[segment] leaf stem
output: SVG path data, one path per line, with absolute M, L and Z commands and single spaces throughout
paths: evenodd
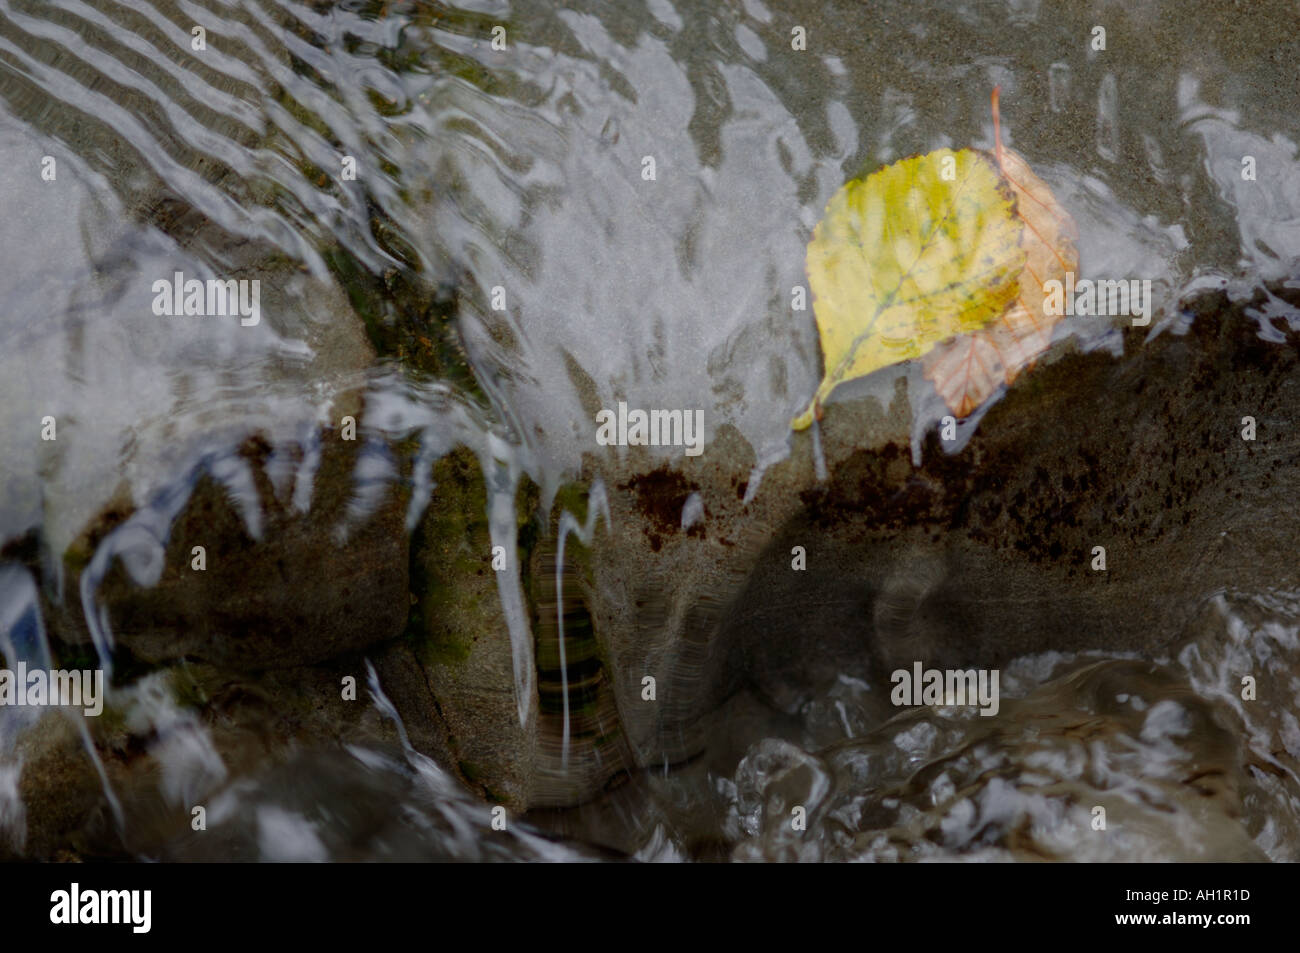
M 1006 174 L 1003 162 L 1002 144 L 1000 132 L 1000 113 L 999 109 L 1000 85 L 993 87 L 991 96 L 995 141 L 995 155 L 999 170 Z

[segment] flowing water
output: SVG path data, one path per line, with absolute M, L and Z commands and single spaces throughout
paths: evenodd
M 345 538 L 400 484 L 409 533 L 436 492 L 431 464 L 462 443 L 483 467 L 492 542 L 515 550 L 517 493 L 530 480 L 548 500 L 583 470 L 597 407 L 702 408 L 708 442 L 727 424 L 754 449 L 756 475 L 790 454 L 790 425 L 821 379 L 812 313 L 791 314 L 790 290 L 804 282 L 804 249 L 829 197 L 848 179 L 913 153 L 994 144 L 989 90 L 1001 85 L 1002 131 L 1078 221 L 1081 277 L 1146 277 L 1156 290 L 1152 335 L 1178 329 L 1187 296 L 1218 287 L 1239 303 L 1300 272 L 1300 97 L 1294 79 L 1300 17 L 1291 3 L 1150 3 L 693 0 L 444 3 L 390 0 L 0 0 L 0 236 L 5 254 L 0 321 L 0 655 L 46 665 L 50 604 L 75 604 L 106 670 L 121 654 L 98 591 L 118 565 L 142 588 L 158 583 L 170 527 L 202 478 L 224 486 L 253 541 L 278 532 L 241 445 L 256 434 L 269 449 L 264 468 L 287 512 L 307 513 L 322 478 L 319 429 L 365 407 L 347 509 L 333 530 Z M 883 712 L 878 690 L 847 672 L 785 712 L 737 707 L 734 767 L 690 763 L 641 773 L 630 788 L 573 813 L 539 813 L 497 840 L 481 804 L 407 741 L 296 753 L 270 766 L 218 755 L 211 725 L 144 676 L 116 672 L 117 704 L 146 731 L 166 804 L 206 797 L 212 838 L 172 836 L 151 856 L 283 858 L 603 858 L 602 843 L 641 859 L 1296 859 L 1300 850 L 1300 595 L 1240 580 L 1237 590 L 1187 593 L 1195 619 L 1168 654 L 1037 652 L 1006 666 L 998 718 L 950 707 Z M 154 282 L 175 275 L 261 280 L 260 317 L 156 315 Z M 513 645 L 508 686 L 526 724 L 537 671 L 521 580 L 501 574 L 497 594 Z M 30 806 L 18 795 L 18 735 L 37 729 L 28 710 L 0 710 L 0 827 L 20 849 Z M 87 551 L 76 592 L 62 558 L 108 505 L 136 514 Z M 1113 320 L 1080 318 L 1069 326 L 1079 345 L 1124 354 Z M 1300 320 L 1268 293 L 1255 313 L 1265 338 Z M 599 519 L 563 521 L 559 550 L 602 531 Z M 1243 703 L 1238 674 L 1253 671 L 1273 706 Z M 932 425 L 942 408 L 921 399 L 911 408 L 914 434 Z M 881 373 L 855 387 L 888 402 L 895 380 Z M 1091 806 L 1105 805 L 1117 838 L 1092 835 Z M 401 723 L 374 680 L 375 725 Z M 572 712 L 564 682 L 562 765 L 569 767 Z M 132 815 L 104 780 L 119 831 Z M 793 806 L 807 810 L 807 831 L 790 827 Z M 41 440 L 45 416 L 57 419 L 57 441 Z

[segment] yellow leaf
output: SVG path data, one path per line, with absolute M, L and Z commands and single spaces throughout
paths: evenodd
M 936 346 L 924 359 L 924 374 L 931 380 L 949 408 L 959 417 L 968 416 L 1003 383 L 1009 384 L 1049 346 L 1054 327 L 1062 317 L 1045 313 L 1044 306 L 1047 296 L 1044 284 L 1051 279 L 1065 283 L 1066 273 L 1078 270 L 1077 229 L 1070 215 L 1060 206 L 1045 183 L 1035 175 L 1023 158 L 999 145 L 1000 171 L 1016 195 L 1017 213 L 1024 224 L 1022 243 L 1026 251 L 1025 265 L 1018 281 L 1020 292 L 1015 302 L 1001 318 L 986 327 Z
M 863 179 L 850 181 L 833 196 L 807 250 L 807 267 L 826 374 L 809 408 L 791 424 L 797 430 L 807 428 L 837 385 L 903 360 L 919 357 L 944 339 L 979 328 L 1002 315 L 1019 294 L 1019 278 L 1026 261 L 1013 193 L 989 155 L 969 149 L 941 150 L 902 160 Z

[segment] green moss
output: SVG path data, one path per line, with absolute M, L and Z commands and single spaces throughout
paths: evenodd
M 65 552 L 63 557 L 65 568 L 72 575 L 79 575 L 89 563 L 93 555 L 93 549 L 88 545 L 88 541 L 83 538 L 79 538 L 73 542 Z
M 560 487 L 556 494 L 552 508 L 552 527 L 557 528 L 560 514 L 566 511 L 570 513 L 581 523 L 585 524 L 587 516 L 588 495 L 589 489 L 581 484 L 569 483 Z
M 434 465 L 434 494 L 429 506 L 411 540 L 410 587 L 415 598 L 405 635 L 424 664 L 459 664 L 468 659 L 477 630 L 475 623 L 483 613 L 484 580 L 496 586 L 491 575 L 491 545 L 486 512 L 487 502 L 486 488 L 478 461 L 468 448 L 458 447 Z
M 454 664 L 466 662 L 476 640 L 500 630 L 502 623 L 497 575 L 492 566 L 492 544 L 487 509 L 487 492 L 479 461 L 469 449 L 460 446 L 435 464 L 433 474 L 435 488 L 430 505 L 411 540 L 410 584 L 414 599 L 405 635 L 421 661 L 427 664 Z M 525 477 L 517 493 L 517 564 L 526 583 L 528 565 L 541 531 L 536 515 L 540 494 L 538 487 Z
M 81 670 L 92 669 L 98 665 L 98 657 L 92 645 L 61 645 L 57 653 L 60 668 L 71 670 Z
M 352 309 L 362 320 L 368 337 L 380 356 L 396 359 L 404 367 L 446 382 L 486 407 L 488 403 L 461 344 L 454 319 L 456 300 L 454 290 L 448 287 L 430 288 L 427 281 L 419 278 L 419 255 L 401 236 L 400 229 L 376 210 L 372 210 L 371 232 L 377 242 L 402 265 L 378 276 L 339 245 L 321 251 L 324 259 L 348 297 Z
M 104 735 L 110 735 L 126 731 L 127 726 L 126 713 L 121 707 L 106 703 L 100 715 L 95 719 L 95 728 L 97 733 Z
M 411 624 L 405 636 L 415 649 L 417 658 L 423 665 L 443 665 L 450 666 L 462 664 L 468 660 L 472 646 L 472 639 L 462 638 L 459 633 L 430 621 L 428 617 L 413 611 Z
M 203 708 L 207 702 L 207 696 L 198 683 L 186 669 L 182 668 L 172 670 L 170 682 L 175 700 L 184 708 L 199 709 Z

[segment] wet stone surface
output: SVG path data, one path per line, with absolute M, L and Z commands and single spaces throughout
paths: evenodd
M 498 13 L 416 3 L 232 6 L 215 17 L 205 58 L 175 42 L 185 5 L 158 0 L 159 22 L 108 0 L 12 2 L 0 12 L 0 234 L 7 256 L 0 289 L 0 649 L 4 663 L 107 671 L 104 714 L 0 707 L 0 857 L 7 859 L 1300 860 L 1300 508 L 1297 107 L 1291 73 L 1300 25 L 1291 4 L 1158 3 L 1107 12 L 1108 49 L 1089 47 L 1095 11 L 1069 2 L 952 4 L 673 0 L 642 5 L 513 3 L 502 8 L 510 49 L 485 41 Z M 1002 88 L 1002 131 L 1079 223 L 1080 277 L 1149 280 L 1157 307 L 1147 329 L 1116 318 L 1066 320 L 1047 356 L 944 440 L 939 399 L 914 365 L 887 368 L 838 389 L 815 431 L 790 432 L 824 370 L 812 310 L 796 307 L 810 234 L 845 181 L 913 154 L 993 144 L 988 91 Z M 154 312 L 152 285 L 176 274 L 261 281 L 261 320 Z M 999 711 L 893 702 L 894 672 L 925 667 L 1000 671 Z M 621 406 L 700 413 L 704 446 L 607 446 L 597 437 L 600 414 Z M 812 45 L 790 47 L 796 20 Z

